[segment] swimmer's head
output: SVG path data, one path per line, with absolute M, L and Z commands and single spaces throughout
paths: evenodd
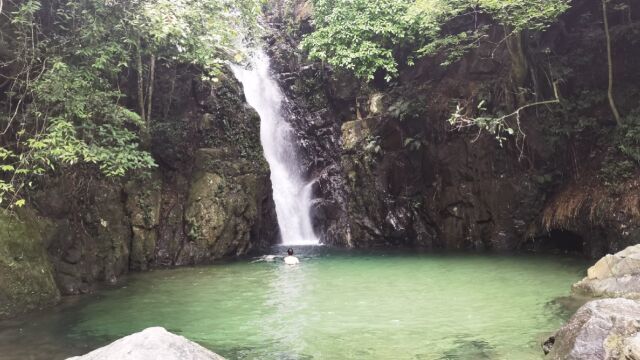
M 287 254 L 290 256 L 292 256 L 294 253 L 293 249 L 291 248 L 290 247 L 287 251 Z

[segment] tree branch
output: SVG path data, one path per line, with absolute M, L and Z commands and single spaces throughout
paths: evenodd
M 553 99 L 531 103 L 521 106 L 511 113 L 502 116 L 497 118 L 491 118 L 490 123 L 498 127 L 498 131 L 509 128 L 507 121 L 512 118 L 515 118 L 518 132 L 525 139 L 526 135 L 521 127 L 521 115 L 524 110 L 534 107 L 546 105 L 557 104 L 561 103 L 556 81 L 553 84 L 554 95 L 554 99 Z M 456 111 L 451 117 L 450 122 L 454 127 L 454 129 L 460 130 L 474 126 L 478 126 L 479 129 L 478 134 L 472 142 L 474 142 L 478 140 L 483 130 L 489 130 L 489 127 L 483 124 L 480 119 L 463 114 L 464 108 L 459 105 Z

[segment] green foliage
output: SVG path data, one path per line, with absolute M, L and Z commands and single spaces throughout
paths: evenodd
M 234 46 L 241 36 L 240 31 L 246 36 L 257 28 L 255 22 L 260 12 L 260 1 L 252 0 L 147 0 L 143 2 L 141 13 L 132 19 L 132 24 L 151 45 L 150 51 L 156 51 L 161 56 L 186 63 L 192 63 L 201 66 L 210 72 L 218 74 L 225 59 L 238 54 L 238 49 Z
M 607 185 L 614 186 L 634 178 L 640 170 L 640 112 L 637 110 L 624 118 L 623 125 L 618 126 L 607 139 L 607 143 L 611 145 L 599 171 L 599 177 Z
M 420 98 L 413 98 L 409 101 L 402 98 L 388 107 L 388 112 L 392 117 L 398 121 L 403 122 L 417 119 L 425 115 L 425 109 L 427 105 L 424 100 Z
M 514 31 L 531 30 L 541 30 L 545 28 L 570 7 L 570 1 L 561 0 L 481 0 L 478 3 L 481 10 L 485 11 L 489 14 L 499 23 L 507 26 Z
M 25 1 L 7 0 L 0 21 L 9 18 L 11 23 L 0 23 L 0 43 L 7 48 L 0 51 L 0 104 L 0 203 L 4 206 L 24 206 L 21 192 L 30 186 L 33 178 L 52 170 L 79 164 L 94 164 L 105 176 L 119 177 L 132 170 L 153 168 L 155 164 L 150 154 L 139 144 L 147 135 L 150 115 L 141 117 L 143 107 L 151 109 L 154 67 L 144 65 L 157 59 L 164 66 L 175 64 L 193 64 L 202 69 L 208 79 L 216 79 L 225 60 L 238 55 L 234 45 L 241 29 L 251 32 L 257 29 L 256 19 L 260 9 L 260 0 L 138 0 L 134 1 L 94 0 L 29 0 Z M 121 89 L 128 89 L 132 70 L 139 74 L 138 85 L 146 93 L 129 94 Z M 132 109 L 134 95 L 143 106 Z
M 328 61 L 333 65 L 353 71 L 357 76 L 370 80 L 377 69 L 385 69 L 390 76 L 397 73 L 397 65 L 393 55 L 393 48 L 401 44 L 408 33 L 408 25 L 404 14 L 410 9 L 407 1 L 364 0 L 315 0 L 314 5 L 315 14 L 314 19 L 315 31 L 304 39 L 301 46 L 309 51 L 309 57 Z
M 372 80 L 376 71 L 385 70 L 387 81 L 397 74 L 399 64 L 394 51 L 400 49 L 409 50 L 407 65 L 412 65 L 415 57 L 433 55 L 446 50 L 448 54 L 444 64 L 448 64 L 459 58 L 485 35 L 486 27 L 481 26 L 455 31 L 448 25 L 463 17 L 476 17 L 484 12 L 504 27 L 508 36 L 526 29 L 541 29 L 545 27 L 569 7 L 569 0 L 402 0 L 394 1 L 372 0 L 314 0 L 315 11 L 314 18 L 315 31 L 303 39 L 301 46 L 308 51 L 311 58 L 323 60 L 335 66 L 350 70 L 363 79 Z
M 605 160 L 599 172 L 598 177 L 603 181 L 605 185 L 614 186 L 632 178 L 633 174 L 637 170 L 637 166 L 632 161 L 626 160 L 620 160 L 612 156 L 608 156 Z
M 514 135 L 519 126 L 519 110 L 514 113 L 505 115 L 501 114 L 490 114 L 485 106 L 487 104 L 483 99 L 477 106 L 476 116 L 471 116 L 467 115 L 468 109 L 458 104 L 455 111 L 449 119 L 449 123 L 456 128 L 461 129 L 471 127 L 476 127 L 481 131 L 485 131 L 494 136 L 501 147 L 506 139 L 506 135 Z M 510 124 L 509 120 L 516 117 L 515 126 Z
M 365 144 L 363 149 L 368 153 L 376 155 L 383 154 L 383 150 L 381 146 L 381 140 L 379 136 L 367 136 L 364 140 Z
M 624 118 L 623 125 L 616 128 L 613 137 L 610 141 L 614 146 L 610 148 L 609 152 L 601 167 L 599 176 L 607 185 L 616 185 L 633 178 L 640 169 L 640 112 L 637 110 Z
M 616 143 L 620 152 L 633 161 L 636 165 L 640 165 L 640 114 L 633 114 L 625 117 L 623 124 L 619 128 L 616 135 Z
M 483 35 L 484 28 L 481 30 L 464 32 L 457 34 L 435 39 L 431 42 L 419 49 L 416 53 L 420 56 L 432 56 L 436 55 L 444 49 L 447 49 L 445 60 L 441 65 L 443 66 L 447 66 L 459 60 L 462 56 L 475 47 Z
M 385 152 L 382 146 L 382 140 L 379 136 L 367 135 L 363 140 L 362 154 L 364 159 L 366 163 L 371 164 L 375 163 L 377 159 L 383 156 Z

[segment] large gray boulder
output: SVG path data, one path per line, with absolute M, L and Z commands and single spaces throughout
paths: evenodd
M 160 327 L 152 327 L 120 339 L 112 343 L 82 356 L 73 357 L 66 360 L 224 360 L 224 358 L 201 346 L 183 337 L 171 333 Z
M 640 299 L 640 244 L 627 248 L 613 255 L 607 255 L 599 260 L 595 265 L 588 269 L 587 277 L 572 286 L 572 291 L 574 294 L 594 297 L 623 297 L 633 299 Z
M 635 360 L 640 360 L 640 303 L 632 300 L 620 298 L 591 301 L 580 308 L 572 318 L 545 343 L 545 351 L 550 351 L 546 358 L 556 360 L 612 360 L 616 359 Z
M 632 360 L 640 360 L 640 334 L 634 335 L 636 336 L 625 339 L 623 346 L 623 351 L 622 355 L 623 355 L 625 359 Z

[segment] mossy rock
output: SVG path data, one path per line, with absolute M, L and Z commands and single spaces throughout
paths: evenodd
M 206 261 L 227 256 L 243 254 L 250 250 L 253 245 L 251 241 L 251 234 L 260 218 L 259 203 L 263 193 L 267 190 L 264 186 L 266 175 L 257 175 L 253 173 L 241 174 L 244 162 L 236 160 L 226 159 L 225 153 L 213 150 L 205 151 L 201 149 L 197 169 L 211 169 L 207 172 L 199 170 L 194 174 L 190 189 L 185 212 L 185 219 L 189 238 L 193 245 L 193 253 L 194 263 Z M 217 167 L 218 172 L 208 172 Z
M 342 138 L 343 150 L 352 150 L 356 148 L 358 144 L 362 141 L 367 137 L 372 135 L 377 122 L 376 118 L 369 118 L 361 120 L 356 120 L 345 122 L 342 126 Z
M 133 234 L 131 246 L 130 261 L 129 265 L 132 270 L 141 270 L 143 271 L 148 270 L 155 257 L 155 250 L 157 242 L 157 234 L 155 229 L 149 229 L 133 226 L 132 231 Z
M 46 225 L 42 220 L 27 212 L 21 213 L 19 217 L 3 211 L 0 214 L 0 318 L 10 317 L 17 314 L 55 304 L 60 300 L 60 294 L 53 277 L 51 265 L 47 256 L 42 235 Z

